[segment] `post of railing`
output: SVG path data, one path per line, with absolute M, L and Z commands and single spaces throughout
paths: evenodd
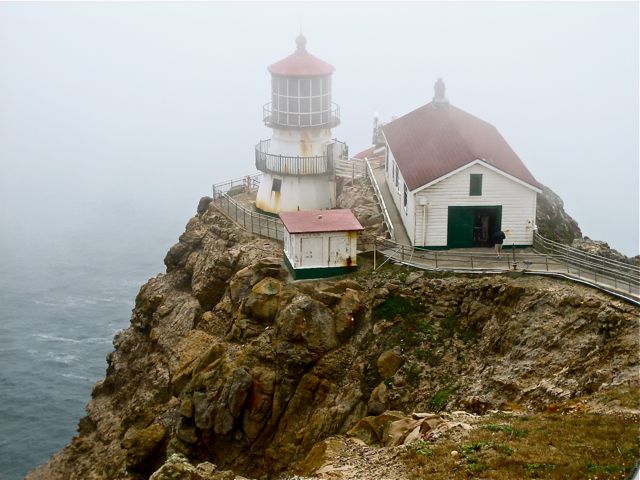
M 404 244 L 402 244 L 401 247 L 401 259 L 403 263 L 404 261 Z
M 544 254 L 545 256 L 546 269 L 547 273 L 549 271 L 549 267 L 548 256 L 547 254 Z
M 470 261 L 472 271 L 474 268 L 473 255 L 471 252 L 470 257 Z
M 376 249 L 377 237 L 374 236 L 373 243 L 373 270 L 377 269 L 376 268 Z
M 435 254 L 435 267 L 437 270 L 438 266 L 438 253 L 436 249 Z

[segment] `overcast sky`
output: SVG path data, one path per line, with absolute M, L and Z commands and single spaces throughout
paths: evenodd
M 637 2 L 615 3 L 269 3 L 4 3 L 0 3 L 0 222 L 24 233 L 41 221 L 66 232 L 87 208 L 155 210 L 183 225 L 212 183 L 254 172 L 253 146 L 271 133 L 262 123 L 262 104 L 269 101 L 269 77 L 266 67 L 293 52 L 300 27 L 306 36 L 308 50 L 335 66 L 333 99 L 341 106 L 342 123 L 334 132 L 355 153 L 370 145 L 373 112 L 378 111 L 384 121 L 430 102 L 436 77 L 444 77 L 450 103 L 495 125 L 537 179 L 558 193 L 586 236 L 606 241 L 629 256 L 638 254 L 638 130 L 639 11 Z

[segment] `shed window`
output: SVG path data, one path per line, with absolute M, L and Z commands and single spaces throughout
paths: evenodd
M 482 174 L 470 174 L 470 187 L 469 196 L 482 196 Z
M 282 180 L 280 179 L 274 178 L 272 184 L 272 191 L 276 192 L 280 192 L 281 190 L 281 186 Z

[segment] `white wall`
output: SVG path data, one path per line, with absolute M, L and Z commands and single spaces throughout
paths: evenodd
M 256 199 L 256 206 L 265 211 L 275 213 L 282 211 L 315 210 L 330 209 L 336 206 L 336 188 L 334 176 L 285 176 L 263 172 Z M 282 180 L 280 192 L 271 191 L 274 177 Z
M 295 156 L 313 156 L 326 154 L 326 145 L 331 142 L 332 137 L 332 133 L 331 129 L 318 129 L 314 128 L 298 129 L 290 128 L 292 129 L 273 129 L 271 140 L 269 153 L 274 155 Z
M 448 206 L 502 206 L 502 230 L 511 230 L 504 244 L 531 245 L 533 241 L 533 226 L 535 222 L 536 206 L 536 192 L 515 181 L 480 164 L 475 164 L 423 190 L 416 193 L 416 203 L 419 204 L 419 197 L 428 199 L 426 243 L 423 242 L 422 206 L 418 205 L 415 217 L 417 245 L 436 246 L 447 246 Z M 482 196 L 469 196 L 470 177 L 471 173 L 482 174 Z M 410 238 L 414 236 L 409 232 Z
M 398 186 L 396 187 L 393 171 L 396 163 L 390 148 L 388 151 L 388 160 L 387 158 L 388 171 L 385 172 L 388 186 L 390 191 L 396 208 L 399 213 L 411 242 L 415 241 L 413 233 L 415 226 L 415 199 L 410 191 L 407 192 L 407 209 L 405 210 L 403 203 L 403 190 L 405 183 L 402 174 L 398 168 Z
M 302 268 L 339 267 L 345 266 L 349 257 L 351 258 L 351 265 L 356 265 L 357 232 L 339 232 L 291 234 L 285 231 L 284 244 L 284 251 L 293 267 L 297 269 Z

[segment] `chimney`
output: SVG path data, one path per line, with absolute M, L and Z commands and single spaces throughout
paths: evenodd
M 445 96 L 445 84 L 442 78 L 438 78 L 434 86 L 434 93 L 433 102 L 434 106 L 446 105 L 450 104 L 448 100 Z

